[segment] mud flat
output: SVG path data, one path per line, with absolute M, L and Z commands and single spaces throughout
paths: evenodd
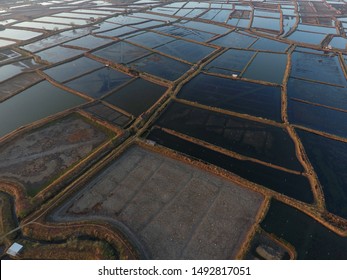
M 222 259 L 235 257 L 252 226 L 256 222 L 258 213 L 263 201 L 263 196 L 250 190 L 241 187 L 195 167 L 150 151 L 138 146 L 132 146 L 105 169 L 86 184 L 84 188 L 54 211 L 50 218 L 56 222 L 80 220 L 104 219 L 116 225 L 128 234 L 130 238 L 136 239 L 147 252 L 149 258 L 158 259 Z
M 55 122 L 11 139 L 0 148 L 0 180 L 5 180 L 14 181 L 24 186 L 27 194 L 32 196 L 36 194 L 46 186 L 53 179 L 61 174 L 80 160 L 85 157 L 94 149 L 107 139 L 106 133 L 76 115 L 72 115 Z

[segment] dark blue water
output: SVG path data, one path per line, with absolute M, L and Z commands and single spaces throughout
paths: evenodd
M 281 122 L 281 87 L 272 87 L 259 84 L 246 82 L 238 80 L 227 79 L 203 74 L 199 74 L 183 87 L 177 96 L 180 98 L 200 103 L 206 105 L 220 108 L 270 119 Z
M 313 197 L 308 179 L 303 176 L 292 174 L 246 160 L 241 160 L 227 156 L 223 154 L 209 149 L 197 144 L 182 139 L 167 133 L 159 129 L 153 129 L 148 136 L 148 139 L 152 140 L 159 144 L 192 157 L 202 160 L 208 163 L 213 164 L 240 176 L 250 181 L 266 187 L 270 189 L 302 201 L 309 203 L 313 203 Z
M 194 107 L 175 102 L 169 105 L 167 109 L 156 122 L 157 125 L 177 131 L 232 151 L 267 162 L 303 172 L 303 168 L 296 157 L 294 144 L 285 129 L 236 117 Z
M 275 200 L 271 200 L 271 205 L 265 218 L 261 224 L 261 227 L 271 234 L 275 234 L 277 237 L 285 240 L 295 247 L 298 259 L 320 259 L 324 260 L 329 259 L 341 259 L 345 260 L 347 257 L 347 238 L 339 236 L 321 224 L 305 214 L 285 204 Z

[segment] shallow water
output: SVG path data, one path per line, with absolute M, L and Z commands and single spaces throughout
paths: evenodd
M 105 67 L 100 69 L 68 82 L 65 85 L 71 88 L 87 95 L 94 98 L 100 98 L 107 93 L 116 88 L 122 85 L 131 79 L 131 77 L 127 75 L 107 67 Z
M 66 24 L 71 26 L 78 25 L 85 25 L 91 23 L 90 20 L 80 19 L 75 19 L 60 17 L 49 16 L 45 16 L 45 17 L 36 18 L 34 21 L 46 22 L 53 23 L 57 23 Z
M 0 37 L 6 39 L 24 40 L 28 40 L 42 35 L 42 33 L 38 32 L 29 31 L 25 30 L 22 30 L 7 28 L 4 30 L 0 31 Z
M 302 80 L 298 79 L 290 78 L 287 85 L 287 90 L 288 98 L 294 98 L 314 103 L 328 106 L 341 109 L 347 110 L 347 89 L 344 87 L 338 87 L 317 83 Z
M 42 65 L 37 63 L 32 59 L 25 59 L 27 60 L 23 60 L 2 66 L 0 66 L 0 82 L 2 82 L 15 76 L 21 73 L 30 71 L 38 68 L 42 66 Z
M 72 94 L 54 86 L 46 81 L 44 81 L 29 88 L 9 99 L 1 103 L 0 104 L 0 119 L 7 121 L 0 122 L 0 137 L 1 137 L 18 128 L 54 114 L 79 105 L 86 102 L 83 98 Z
M 0 62 L 3 63 L 10 60 L 21 57 L 22 55 L 19 53 L 11 49 L 5 49 L 0 51 Z
M 182 62 L 175 60 L 159 54 L 152 54 L 150 55 L 132 62 L 129 66 L 141 72 L 145 72 L 164 79 L 171 81 L 173 81 L 179 78 L 191 68 L 191 66 Z
M 347 49 L 347 39 L 342 37 L 335 37 L 330 41 L 329 46 L 330 44 L 333 48 L 346 49 Z
M 100 32 L 97 30 L 94 32 L 101 36 L 112 37 L 119 37 L 126 34 L 130 34 L 130 33 L 138 31 L 139 30 L 130 26 L 124 26 L 114 29 L 108 31 Z
M 219 25 L 205 23 L 193 21 L 189 21 L 184 23 L 182 22 L 178 23 L 177 25 L 188 28 L 197 29 L 202 31 L 209 32 L 217 34 L 223 34 L 229 31 L 230 31 L 230 29 L 225 27 L 217 26 Z
M 119 90 L 104 98 L 104 101 L 124 110 L 137 117 L 147 110 L 163 95 L 167 88 L 142 79 L 137 79 L 132 82 Z
M 252 27 L 255 28 L 259 28 L 271 30 L 280 31 L 281 26 L 281 22 L 279 19 L 269 18 L 257 17 L 253 17 Z
M 265 38 L 260 38 L 249 48 L 255 50 L 267 51 L 278 52 L 282 52 L 284 53 L 289 46 L 289 45 L 284 43 L 269 39 Z
M 121 41 L 96 51 L 93 54 L 104 59 L 115 62 L 116 63 L 130 63 L 130 62 L 140 58 L 149 54 L 151 52 L 143 48 L 136 46 L 126 42 Z
M 347 181 L 347 173 L 345 167 L 347 163 L 347 143 L 342 142 L 326 138 L 325 137 L 298 129 L 297 132 L 303 144 L 308 157 L 317 175 L 319 180 L 322 185 L 326 204 L 328 211 L 347 219 L 347 191 L 346 187 Z
M 260 16 L 265 17 L 278 18 L 279 20 L 280 16 L 280 13 L 278 11 L 264 10 L 255 9 L 254 12 L 254 16 Z
M 3 47 L 12 45 L 16 43 L 15 41 L 12 41 L 0 39 L 0 47 Z
M 92 35 L 88 35 L 71 41 L 66 42 L 64 45 L 74 46 L 91 50 L 113 42 L 114 41 L 110 39 L 100 38 L 96 37 Z
M 273 87 L 236 80 L 227 79 L 208 75 L 200 74 L 187 83 L 178 94 L 178 98 L 181 98 L 209 106 L 215 107 L 237 112 L 261 117 L 270 119 L 281 122 L 281 89 L 278 87 Z
M 341 136 L 347 138 L 346 122 L 347 124 L 347 112 L 343 112 L 331 109 L 312 105 L 290 99 L 288 101 L 288 114 L 289 122 L 293 124 L 297 124 L 313 129 L 336 135 Z
M 152 32 L 145 32 L 136 35 L 135 33 L 135 36 L 127 37 L 126 40 L 130 42 L 150 48 L 154 48 L 169 42 L 176 40 L 176 39 L 171 37 L 159 34 Z
M 256 53 L 252 51 L 243 50 L 231 49 L 221 55 L 205 66 L 205 70 L 209 72 L 225 74 L 230 75 L 237 72 L 241 72 L 243 70 L 250 60 Z
M 320 45 L 323 40 L 327 35 L 325 34 L 315 33 L 300 31 L 296 30 L 296 31 L 287 37 L 287 39 L 304 43 L 312 44 L 316 45 Z
M 156 122 L 157 125 L 180 132 L 243 155 L 296 170 L 301 170 L 303 169 L 296 157 L 294 144 L 286 131 L 281 128 L 253 121 L 202 109 L 180 103 L 174 102 L 169 105 L 167 109 Z
M 156 48 L 156 50 L 157 50 L 166 54 L 169 55 L 182 59 L 186 61 L 194 63 L 201 60 L 202 59 L 214 51 L 216 49 L 209 47 L 181 40 L 176 40 Z
M 81 37 L 89 33 L 92 29 L 93 28 L 82 28 L 78 29 L 74 29 L 73 31 L 65 31 L 48 37 L 43 39 L 23 46 L 22 48 L 31 52 L 35 52 L 51 47 L 55 46 L 59 44 L 75 38 Z
M 76 57 L 84 53 L 84 51 L 70 48 L 66 48 L 61 46 L 56 46 L 51 48 L 50 48 L 36 53 L 36 55 L 40 57 L 43 60 L 47 61 L 51 63 L 55 63 L 63 61 L 70 58 Z
M 281 202 L 272 199 L 271 204 L 265 219 L 261 222 L 261 227 L 271 234 L 275 234 L 277 237 L 285 240 L 295 247 L 298 259 L 306 259 L 310 260 L 317 259 L 325 260 L 330 259 L 347 259 L 347 238 L 337 235 L 307 215 Z
M 343 72 L 341 68 L 339 60 L 337 56 L 328 56 L 308 53 L 294 52 L 292 55 L 292 60 L 291 77 L 297 77 L 334 84 L 338 85 L 342 85 L 346 86 L 347 82 Z
M 104 66 L 103 64 L 94 60 L 90 59 L 86 57 L 82 57 L 75 60 L 44 70 L 43 72 L 51 77 L 55 80 L 59 82 L 63 82 L 67 80 L 72 79 L 86 73 L 102 67 Z
M 314 25 L 298 24 L 297 30 L 313 32 L 325 34 L 337 34 L 336 28 L 332 27 L 316 26 Z
M 164 33 L 176 36 L 180 36 L 180 37 L 189 39 L 194 40 L 200 42 L 204 42 L 210 39 L 215 36 L 215 34 L 202 31 L 194 30 L 176 26 L 172 25 L 168 26 L 166 26 L 155 28 L 154 30 Z
M 167 133 L 159 129 L 152 129 L 147 138 L 161 145 L 187 155 L 189 156 L 220 167 L 250 181 L 299 200 L 309 203 L 313 203 L 313 197 L 309 182 L 305 177 L 288 173 L 249 161 L 236 159 L 186 140 L 177 137 Z
M 256 38 L 249 36 L 237 32 L 233 32 L 226 35 L 211 42 L 213 44 L 214 44 L 225 47 L 236 48 L 246 48 L 256 41 Z
M 248 67 L 242 76 L 246 78 L 274 83 L 278 84 L 282 84 L 282 82 L 287 63 L 287 54 L 263 53 L 258 53 L 254 59 Z M 266 65 L 266 68 L 263 67 Z
M 61 30 L 71 28 L 71 26 L 67 25 L 51 23 L 44 23 L 33 21 L 31 22 L 22 22 L 14 25 L 12 26 L 19 27 L 23 27 L 36 29 L 45 30 Z

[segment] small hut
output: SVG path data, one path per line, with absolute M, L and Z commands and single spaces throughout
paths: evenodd
M 14 257 L 16 257 L 20 252 L 23 248 L 23 245 L 20 244 L 15 242 L 15 243 L 12 244 L 8 249 L 6 253 L 11 256 Z

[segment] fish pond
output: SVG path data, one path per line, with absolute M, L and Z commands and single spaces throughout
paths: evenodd
M 209 106 L 220 108 L 245 114 L 248 114 L 270 119 L 281 122 L 281 88 L 269 86 L 237 80 L 228 79 L 219 77 L 202 74 L 199 74 L 184 86 L 178 94 L 178 98 L 181 98 Z
M 50 63 L 54 63 L 61 62 L 68 59 L 79 56 L 84 53 L 84 51 L 70 48 L 66 48 L 61 46 L 57 46 L 50 48 L 48 48 L 35 54 L 41 58 L 41 59 Z
M 347 137 L 346 123 L 347 121 L 347 112 L 310 104 L 298 100 L 288 99 L 288 116 L 289 120 L 292 124 L 296 124 L 300 125 L 317 130 L 340 136 Z
M 347 257 L 347 238 L 339 236 L 312 218 L 298 210 L 283 203 L 272 199 L 270 207 L 264 220 L 262 221 L 261 226 L 267 232 L 275 235 L 279 238 L 283 239 L 291 244 L 296 250 L 298 259 L 307 259 L 311 260 L 316 259 L 341 259 L 345 260 Z
M 118 71 L 112 69 L 108 67 L 105 67 L 65 83 L 66 86 L 85 94 L 93 98 L 101 98 L 101 97 L 132 79 L 132 77 Z
M 235 73 L 241 73 L 248 64 L 250 60 L 254 57 L 256 53 L 252 51 L 244 50 L 233 49 L 229 49 L 211 62 L 205 66 L 205 70 L 212 73 L 224 74 L 229 76 Z
M 137 71 L 149 73 L 150 74 L 162 78 L 166 80 L 173 81 L 179 78 L 191 68 L 191 65 L 187 64 L 165 56 L 155 53 L 135 61 L 129 65 L 132 68 L 136 69 Z
M 123 87 L 119 90 L 111 94 L 104 99 L 104 101 L 117 107 L 122 109 L 127 112 L 137 117 L 154 105 L 155 102 L 163 95 L 167 88 L 142 79 L 136 79 L 129 84 Z
M 36 121 L 82 104 L 86 101 L 82 98 L 54 86 L 47 81 L 43 81 L 25 90 L 11 98 L 1 103 L 0 104 L 0 119 L 7 121 L 5 122 L 0 122 L 0 136 L 1 137 L 20 127 Z
M 176 102 L 172 102 L 166 110 L 156 122 L 157 125 L 182 133 L 234 152 L 270 163 L 296 170 L 302 171 L 303 168 L 296 157 L 294 143 L 285 129 L 270 125 L 211 111 L 190 106 Z
M 315 134 L 298 129 L 297 132 L 303 144 L 308 157 L 315 170 L 323 190 L 328 211 L 347 219 L 347 191 L 346 187 L 347 181 L 347 174 L 346 170 L 347 160 L 347 143 L 331 139 Z
M 283 79 L 287 64 L 287 54 L 264 53 L 258 52 L 257 54 L 250 64 L 246 69 L 242 76 L 245 78 L 256 80 L 269 82 L 278 84 L 282 84 Z M 266 65 L 266 68 L 263 67 Z
M 156 50 L 163 53 L 189 62 L 194 63 L 202 59 L 214 51 L 215 49 L 213 48 L 182 40 L 176 40 L 156 48 Z
M 156 128 L 157 129 L 152 129 L 147 138 L 161 145 L 189 156 L 220 167 L 233 173 L 245 179 L 270 189 L 301 201 L 308 203 L 313 203 L 313 196 L 309 182 L 306 177 L 286 172 L 247 160 L 240 160 L 226 155 L 195 143 L 183 139 Z
M 83 56 L 83 57 L 49 68 L 44 70 L 43 72 L 54 79 L 55 80 L 59 82 L 65 82 L 65 81 L 73 79 L 79 76 L 103 67 L 105 66 L 101 63 L 96 61 Z
M 93 54 L 104 59 L 108 61 L 111 61 L 117 63 L 123 63 L 125 64 L 140 58 L 149 54 L 151 52 L 145 49 L 123 41 L 121 41 L 96 51 Z
M 233 48 L 247 48 L 255 42 L 257 38 L 240 33 L 236 32 L 232 32 L 211 42 L 213 44 L 224 47 Z
M 32 59 L 26 59 L 21 61 L 13 62 L 13 63 L 2 66 L 0 66 L 0 82 L 2 82 L 24 72 L 29 72 L 41 67 L 42 65 L 37 63 Z
M 300 78 L 333 84 L 346 86 L 347 82 L 341 67 L 338 56 L 331 56 L 315 54 L 298 52 L 294 52 L 292 55 L 292 63 L 291 76 L 294 77 Z

